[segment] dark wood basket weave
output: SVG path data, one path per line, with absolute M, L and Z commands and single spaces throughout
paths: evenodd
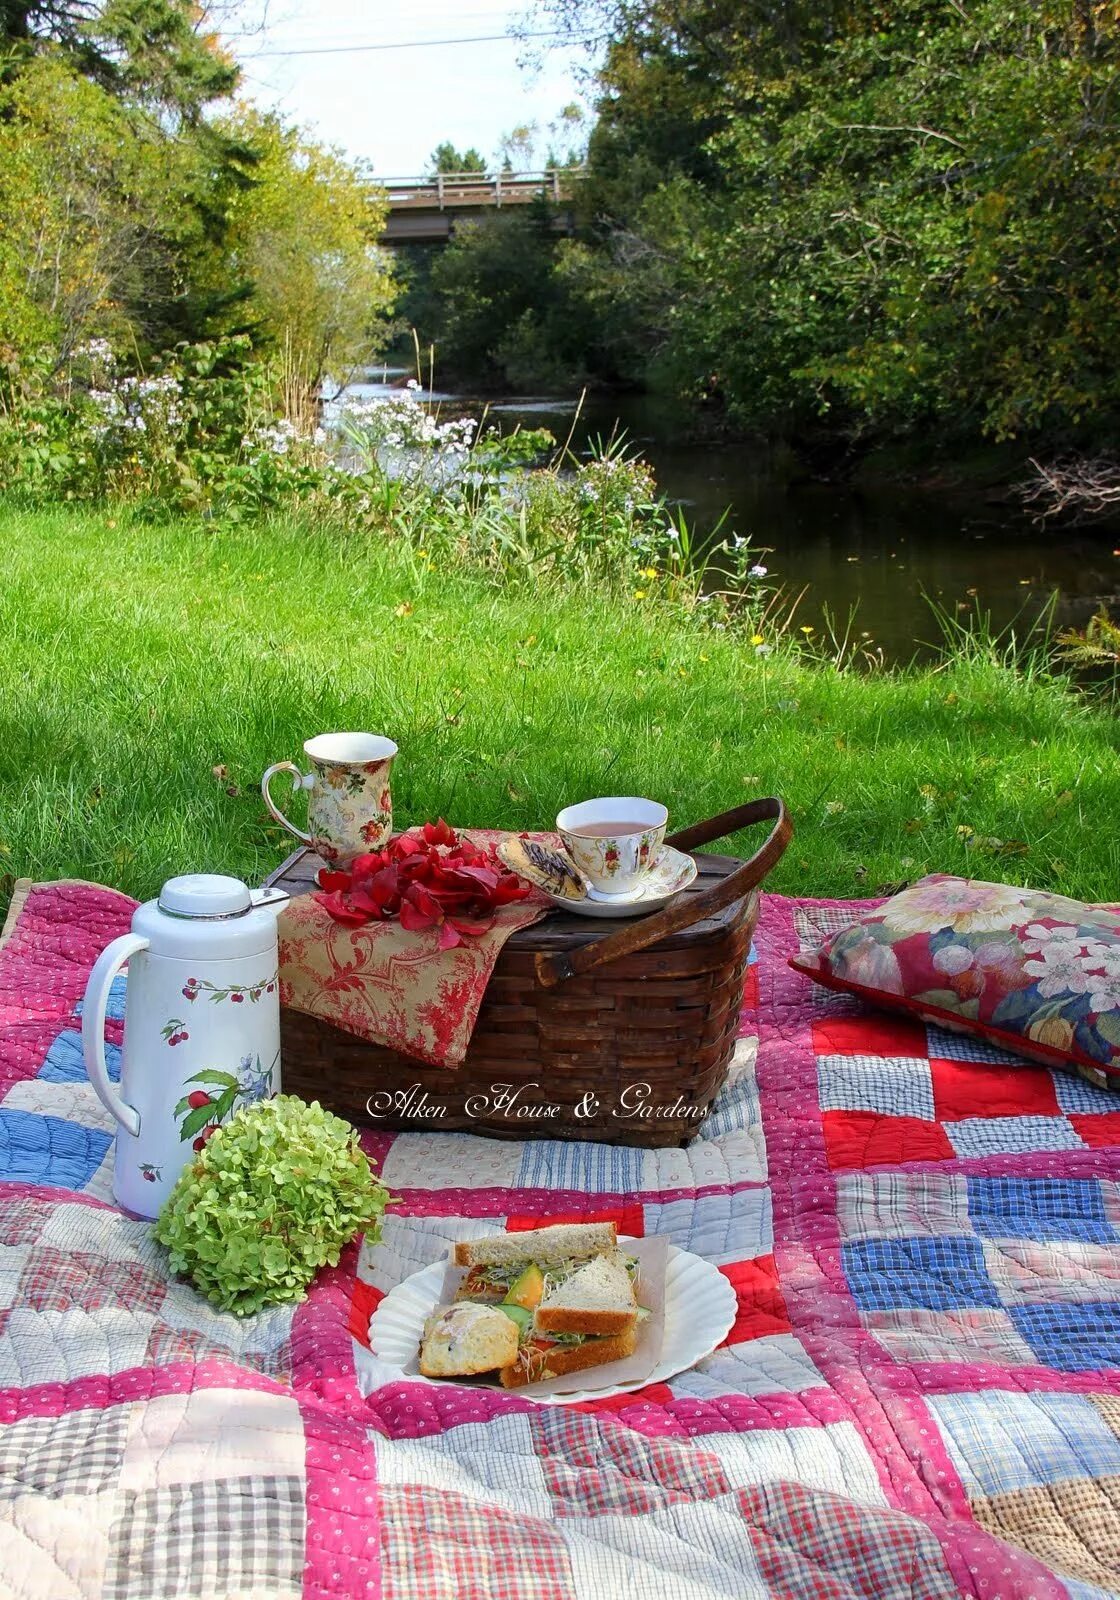
M 285 1090 L 319 1102 L 356 1124 L 390 1130 L 464 1130 L 493 1137 L 547 1137 L 654 1146 L 685 1145 L 695 1135 L 726 1079 L 737 1033 L 746 965 L 758 914 L 758 886 L 779 858 L 793 833 L 780 800 L 757 800 L 671 836 L 667 842 L 686 851 L 758 822 L 774 822 L 766 842 L 748 862 L 702 853 L 695 884 L 659 913 L 621 923 L 599 922 L 560 912 L 511 935 L 500 955 L 483 1001 L 465 1060 L 458 1069 L 431 1066 L 348 1034 L 321 1019 L 287 1008 L 282 1011 L 282 1082 Z M 295 895 L 310 890 L 321 861 L 303 849 L 289 858 L 267 881 Z

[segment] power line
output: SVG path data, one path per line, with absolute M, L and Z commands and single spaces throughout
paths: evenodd
M 287 57 L 341 53 L 363 53 L 473 44 L 485 42 L 519 42 L 529 39 L 563 40 L 573 44 L 589 42 L 558 31 L 541 31 L 514 35 L 507 33 L 467 37 L 417 40 L 386 43 L 315 46 L 302 48 L 274 49 L 257 52 L 247 58 L 248 63 L 270 57 Z

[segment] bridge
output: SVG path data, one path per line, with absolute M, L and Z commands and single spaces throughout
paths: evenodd
M 561 209 L 569 202 L 583 168 L 552 168 L 534 172 L 453 173 L 401 178 L 391 177 L 377 180 L 388 196 L 389 214 L 382 241 L 390 245 L 421 241 L 445 241 L 454 234 L 457 223 L 476 219 L 494 209 L 522 206 L 542 196 Z M 554 226 L 560 231 L 570 232 L 574 224 L 571 210 L 558 210 Z

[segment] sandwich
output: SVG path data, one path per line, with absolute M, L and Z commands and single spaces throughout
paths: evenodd
M 495 1307 L 464 1302 L 438 1307 L 425 1322 L 419 1360 L 421 1374 L 431 1378 L 477 1375 L 498 1370 L 516 1361 L 519 1341 L 518 1323 Z
M 545 1228 L 456 1244 L 454 1262 L 468 1269 L 452 1307 L 441 1308 L 426 1325 L 420 1370 L 428 1376 L 469 1376 L 493 1371 L 504 1388 L 514 1388 L 622 1359 L 635 1353 L 646 1312 L 637 1301 L 638 1262 L 618 1247 L 614 1224 L 590 1224 Z M 486 1323 L 473 1317 L 456 1340 L 445 1340 L 450 1314 L 457 1309 L 489 1314 Z M 505 1319 L 508 1329 L 500 1331 L 494 1317 Z

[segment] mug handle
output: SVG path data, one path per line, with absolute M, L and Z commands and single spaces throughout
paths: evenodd
M 270 766 L 262 776 L 261 785 L 262 795 L 267 808 L 274 819 L 303 843 L 310 846 L 312 842 L 311 834 L 298 828 L 281 813 L 271 799 L 269 791 L 270 782 L 274 775 L 280 772 L 290 773 L 293 778 L 293 794 L 305 786 L 310 786 L 308 781 L 297 766 L 291 762 L 281 762 Z

